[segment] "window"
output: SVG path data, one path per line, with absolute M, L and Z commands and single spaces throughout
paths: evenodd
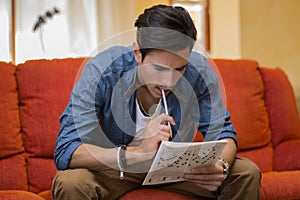
M 76 57 L 88 56 L 97 46 L 97 11 L 96 0 L 88 0 L 90 1 L 80 0 L 73 1 L 65 0 L 15 0 L 2 0 L 0 3 L 1 15 L 9 16 L 11 12 L 11 17 L 5 17 L 4 22 L 1 21 L 1 30 L 5 30 L 5 35 L 10 35 L 7 37 L 1 37 L 1 45 L 3 40 L 6 44 L 9 41 L 14 41 L 11 46 L 9 43 L 2 54 L 2 47 L 0 56 L 5 55 L 1 60 L 8 61 L 12 61 L 17 64 L 30 59 Z M 12 28 L 14 24 L 14 29 Z
M 205 51 L 209 52 L 210 50 L 210 44 L 209 39 L 210 41 L 209 34 L 209 18 L 208 14 L 209 0 L 172 0 L 172 5 L 175 6 L 180 6 L 185 8 L 190 14 L 194 21 L 198 34 L 198 41 Z

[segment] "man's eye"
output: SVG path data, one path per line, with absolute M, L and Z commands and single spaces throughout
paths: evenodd
M 182 66 L 184 67 L 177 68 L 176 71 L 184 71 L 185 70 L 187 66 Z
M 154 68 L 158 71 L 162 71 L 166 70 L 166 68 L 158 66 L 154 66 Z
M 180 68 L 176 69 L 176 71 L 182 71 L 186 69 L 184 68 Z

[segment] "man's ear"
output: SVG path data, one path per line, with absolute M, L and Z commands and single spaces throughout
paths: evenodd
M 137 63 L 140 64 L 138 63 L 142 63 L 142 54 L 137 43 L 135 41 L 132 45 L 133 50 L 133 54 Z

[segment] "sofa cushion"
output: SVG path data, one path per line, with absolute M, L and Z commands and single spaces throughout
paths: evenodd
M 27 174 L 25 157 L 21 154 L 19 154 L 6 158 L 4 158 L 0 159 L 0 190 L 26 190 L 28 189 L 28 185 L 27 180 L 28 179 Z M 1 200 L 1 195 L 0 198 Z
M 54 164 L 53 159 L 41 158 L 28 158 L 27 163 L 29 183 L 29 191 L 36 193 L 37 193 L 50 189 L 52 184 L 52 181 L 56 173 L 56 168 Z
M 300 161 L 299 157 L 300 147 L 300 139 L 296 140 L 294 140 L 286 141 L 280 144 L 276 147 L 275 146 L 274 155 L 274 170 L 280 171 L 293 170 L 300 170 Z
M 45 200 L 52 200 L 52 195 L 51 190 L 45 190 L 47 191 L 43 191 L 37 194 L 40 196 Z
M 73 86 L 75 77 L 78 69 L 84 61 L 84 59 L 68 58 L 70 59 L 38 60 L 31 60 L 17 66 L 17 80 L 19 88 L 21 123 L 22 127 L 24 144 L 26 152 L 32 156 L 47 157 L 53 157 L 54 147 L 56 136 L 59 130 L 59 117 L 68 102 L 70 93 Z
M 261 68 L 261 72 L 262 76 L 265 86 L 265 100 L 270 120 L 270 126 L 272 133 L 272 142 L 275 147 L 282 142 L 288 140 L 296 139 L 300 139 L 300 122 L 299 115 L 297 110 L 297 106 L 293 90 L 287 77 L 281 69 L 277 68 L 275 69 Z
M 273 172 L 263 173 L 262 176 L 261 198 L 261 200 L 270 200 L 270 199 L 274 200 L 299 199 L 300 195 L 299 185 L 300 175 L 299 171 L 287 171 L 283 172 Z
M 221 91 L 225 91 L 225 95 L 223 95 L 223 101 L 227 107 L 231 115 L 231 120 L 236 128 L 239 145 L 239 150 L 240 150 L 262 147 L 269 144 L 271 137 L 268 117 L 264 101 L 264 88 L 262 79 L 259 71 L 257 62 L 249 60 L 235 60 L 234 62 L 231 60 L 215 59 L 214 62 L 220 74 L 219 73 L 220 87 L 224 82 L 225 89 L 221 88 Z
M 184 195 L 166 191 L 154 189 L 137 189 L 127 193 L 120 198 L 120 200 L 141 200 L 139 199 L 147 200 L 154 200 L 158 199 L 163 200 L 170 200 L 168 199 L 177 200 L 195 200 L 208 199 L 206 198 L 198 198 Z M 153 195 L 154 193 L 155 191 L 155 195 Z
M 14 75 L 15 71 L 15 66 L 11 64 L 0 62 L 0 112 L 0 158 L 11 156 L 16 154 L 24 152 L 22 140 L 20 132 L 19 110 L 18 107 L 18 98 L 16 80 Z
M 40 196 L 38 195 L 27 191 L 15 190 L 2 190 L 4 191 L 0 191 L 0 199 L 5 200 L 45 200 Z
M 256 163 L 259 168 L 261 172 L 268 172 L 273 170 L 273 159 L 274 151 L 271 144 L 261 148 L 254 149 L 242 151 L 238 151 L 237 155 L 240 157 L 244 157 L 249 159 Z

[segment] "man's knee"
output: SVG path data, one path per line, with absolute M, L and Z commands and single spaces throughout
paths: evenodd
M 59 171 L 53 181 L 52 186 L 52 194 L 54 199 L 68 199 L 70 198 L 75 199 L 79 199 L 85 197 L 95 197 L 95 199 L 97 199 L 101 196 L 102 196 L 103 191 L 105 193 L 94 181 L 93 174 L 87 170 L 85 169 L 78 169 L 74 170 L 71 170 Z
M 71 190 L 75 187 L 79 186 L 85 182 L 88 179 L 89 175 L 84 171 L 86 170 L 64 170 L 66 171 L 61 171 L 57 172 L 57 174 L 54 180 L 53 181 L 53 186 L 55 186 L 55 188 L 59 188 L 60 187 L 64 188 L 64 190 Z
M 259 199 L 260 195 L 261 173 L 259 169 L 256 164 L 249 160 L 244 158 L 236 158 L 235 162 L 232 167 L 230 173 L 228 177 L 224 182 L 220 190 L 220 194 L 219 199 L 231 199 L 235 200 L 237 199 L 250 200 Z
M 234 165 L 232 169 L 232 173 L 233 175 L 235 174 L 239 176 L 244 179 L 248 179 L 250 182 L 259 183 L 260 185 L 261 177 L 261 173 L 259 169 L 255 163 L 247 159 L 243 158 L 237 158 Z

